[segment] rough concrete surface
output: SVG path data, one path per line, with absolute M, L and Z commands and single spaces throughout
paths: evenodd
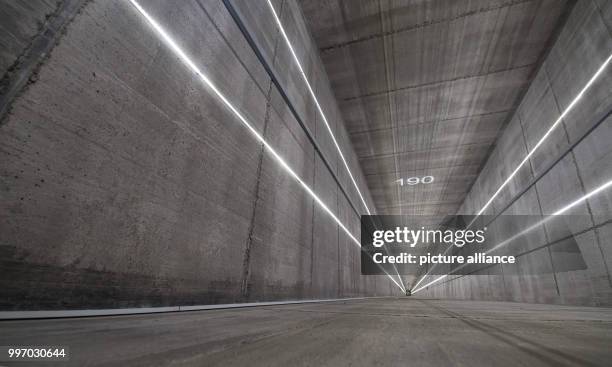
M 94 309 L 157 311 L 151 314 L 0 321 L 0 346 L 68 346 L 71 360 L 47 365 L 99 366 L 608 366 L 612 357 L 612 188 L 592 193 L 612 179 L 612 65 L 608 66 L 574 105 L 574 99 L 612 52 L 612 1 L 600 0 L 356 0 L 270 0 L 292 47 L 287 44 L 266 0 L 137 0 L 234 107 L 228 107 L 128 0 L 0 0 L 0 311 L 77 310 L 80 316 Z M 530 215 L 537 219 L 557 212 L 572 202 L 571 220 L 558 216 L 498 252 L 518 256 L 518 263 L 477 268 L 469 275 L 403 277 L 409 289 L 421 278 L 417 294 L 407 298 L 388 277 L 360 275 L 360 247 L 342 228 L 359 238 L 361 214 L 415 214 L 434 226 L 447 214 Z M 493 238 L 506 238 L 515 232 L 494 220 L 489 224 Z M 430 184 L 398 186 L 398 178 L 434 176 Z M 240 308 L 191 311 L 190 305 L 240 304 Z M 283 159 L 299 180 L 255 137 L 258 133 Z M 330 302 L 272 305 L 260 301 L 326 300 Z M 290 48 L 298 59 L 315 96 L 308 89 Z M 541 145 L 539 140 L 556 120 L 560 122 Z M 325 207 L 312 197 L 300 182 L 312 189 Z
M 547 224 L 545 238 L 531 247 L 545 246 L 540 250 L 525 254 L 519 262 L 521 276 L 504 276 L 504 270 L 498 266 L 471 277 L 452 277 L 423 292 L 436 297 L 443 297 L 589 305 L 612 305 L 612 241 L 610 235 L 612 207 L 612 190 L 607 189 L 589 198 L 565 213 L 582 217 L 570 223 L 564 223 L 562 228 Z M 526 155 L 533 150 L 536 144 L 583 88 L 602 64 L 612 53 L 612 31 L 606 21 L 607 8 L 593 1 L 578 1 L 556 41 L 511 119 L 458 212 L 468 214 L 477 213 Z M 612 118 L 610 114 L 612 107 L 612 68 L 608 67 L 601 74 L 528 161 L 486 210 L 485 214 L 528 214 L 545 215 L 554 213 L 570 203 L 583 197 L 612 179 L 612 144 Z M 584 270 L 560 271 L 563 266 L 563 258 L 570 252 L 577 252 L 587 266 Z M 579 247 L 569 250 L 564 241 L 558 242 L 558 231 L 569 227 Z M 519 254 L 522 243 L 508 244 L 507 252 Z M 537 274 L 536 268 L 549 268 L 548 272 Z M 429 275 L 423 284 L 437 278 Z
M 353 250 L 336 223 L 331 219 L 222 103 L 178 58 L 130 3 L 122 0 L 91 0 L 73 18 L 37 70 L 37 76 L 11 101 L 10 112 L 0 123 L 0 186 L 3 204 L 0 208 L 0 309 L 68 309 L 165 306 L 313 298 L 338 298 L 341 294 L 366 295 L 400 294 L 387 278 L 365 280 L 358 271 L 344 272 L 345 267 L 358 269 L 358 256 L 345 257 Z M 221 1 L 172 2 L 143 0 L 139 3 L 157 20 L 235 106 L 358 237 L 359 216 L 347 202 L 361 204 L 345 173 L 328 133 L 315 113 L 312 101 L 266 6 L 258 8 L 258 17 L 249 12 L 250 2 L 235 1 L 249 26 L 300 117 L 310 127 L 332 170 L 325 167 L 265 70 Z M 326 78 L 297 3 L 274 2 L 315 87 L 338 140 L 368 203 L 371 199 L 333 98 Z M 38 31 L 31 18 L 45 13 L 50 3 L 3 6 L 13 22 L 23 22 L 23 39 Z M 332 173 L 348 194 L 342 196 Z
M 455 214 L 497 138 L 529 84 L 556 32 L 563 24 L 564 14 L 573 7 L 574 1 L 537 0 L 529 1 L 350 1 L 300 0 L 307 22 L 319 49 L 336 97 L 377 207 L 383 214 L 436 215 Z M 435 184 L 398 187 L 396 180 L 402 178 L 434 176 Z
M 21 321 L 2 321 L 1 345 L 20 343 L 70 346 L 71 359 L 62 366 L 278 366 L 572 366 L 607 366 L 612 355 L 611 344 L 612 310 L 607 308 L 578 307 L 495 302 L 450 301 L 410 298 L 378 298 L 329 303 L 260 307 L 254 308 L 150 315 Z

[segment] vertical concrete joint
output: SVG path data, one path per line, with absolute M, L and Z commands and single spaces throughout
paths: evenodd
M 242 299 L 247 300 L 249 299 L 250 282 L 250 257 L 253 240 L 253 235 L 258 202 L 260 197 L 260 187 L 263 161 L 263 157 L 265 152 L 265 148 L 263 144 L 260 144 L 260 148 L 258 160 L 258 165 L 256 173 L 256 181 L 255 185 L 251 216 L 247 239 L 243 255 L 242 273 L 240 295 Z M 264 120 L 264 126 L 262 135 L 266 137 L 267 128 L 270 117 L 271 102 L 270 101 L 273 82 L 271 80 L 268 85 L 266 108 Z

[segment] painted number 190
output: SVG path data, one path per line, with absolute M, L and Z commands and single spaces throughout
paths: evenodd
M 395 181 L 395 182 L 399 183 L 400 186 L 409 185 L 426 184 L 430 184 L 434 182 L 434 177 L 432 176 L 425 176 L 423 177 L 417 177 L 401 178 Z

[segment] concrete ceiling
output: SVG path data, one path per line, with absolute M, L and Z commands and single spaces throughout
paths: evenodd
M 316 42 L 379 213 L 422 215 L 435 217 L 456 212 L 474 181 L 490 150 L 530 82 L 571 5 L 571 1 L 549 0 L 487 0 L 467 1 L 445 0 L 302 0 L 301 5 L 311 32 Z M 402 186 L 395 180 L 433 175 L 434 183 Z

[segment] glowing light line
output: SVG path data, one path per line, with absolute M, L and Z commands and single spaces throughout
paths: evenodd
M 476 216 L 480 216 L 518 172 L 534 153 L 539 148 L 552 132 L 561 122 L 564 117 L 571 111 L 578 101 L 582 98 L 585 93 L 606 68 L 612 59 L 612 53 L 602 64 L 582 89 L 570 103 L 542 137 L 540 139 L 533 148 L 524 158 L 485 204 L 479 211 Z M 428 271 L 415 285 L 413 288 L 415 288 L 429 275 Z M 468 225 L 468 229 L 476 219 L 476 218 Z
M 561 215 L 576 206 L 582 203 L 591 197 L 600 193 L 606 189 L 612 186 L 612 179 L 597 188 L 560 209 L 554 212 L 551 216 L 544 219 L 498 244 L 494 247 L 486 251 L 485 254 L 488 254 L 506 245 L 521 236 L 539 227 L 548 221 L 554 216 Z M 434 284 L 447 277 L 450 274 L 445 274 L 421 287 L 416 289 L 412 291 L 413 294 L 429 286 Z M 452 271 L 456 272 L 468 264 L 463 264 Z
M 497 196 L 501 191 L 512 179 L 520 169 L 543 143 L 557 126 L 561 123 L 562 119 L 568 114 L 600 75 L 608 65 L 612 59 L 612 53 L 604 62 L 583 88 L 576 96 L 552 125 L 520 163 L 480 210 L 477 215 L 481 215 Z
M 127 0 L 133 5 L 184 64 L 204 82 L 224 104 L 228 108 L 230 109 L 239 120 L 255 137 L 267 150 L 276 160 L 286 172 L 290 174 L 314 200 L 338 225 L 349 237 L 354 243 L 360 246 L 360 243 L 339 219 L 329 208 L 301 178 L 264 138 L 233 105 L 216 86 L 195 64 L 157 21 L 152 17 L 148 13 L 136 0 Z M 404 288 L 398 284 L 394 278 L 388 274 L 386 275 L 405 293 Z
M 341 159 L 358 194 L 368 214 L 371 214 L 364 198 L 354 178 L 346 160 L 336 139 L 319 102 L 311 86 L 299 60 L 289 39 L 281 22 L 279 17 L 270 0 L 266 0 L 273 14 L 274 18 L 285 41 L 305 83 L 314 101 L 318 111 L 321 116 Z
M 270 0 L 266 0 L 269 6 L 282 36 L 285 41 L 303 79 L 306 85 L 308 90 L 314 101 L 318 111 L 337 150 L 347 172 L 357 192 L 368 215 L 372 214 L 371 213 L 363 196 L 354 178 L 346 160 L 332 130 L 325 114 L 313 90 L 290 40 L 275 9 Z M 404 289 L 406 288 L 401 277 L 398 272 L 398 277 Z

